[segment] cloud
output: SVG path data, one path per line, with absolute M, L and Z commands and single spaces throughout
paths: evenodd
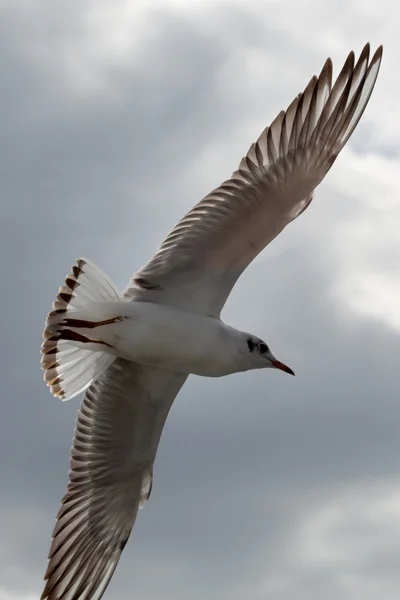
M 144 263 L 181 214 L 228 176 L 267 122 L 297 94 L 330 54 L 338 68 L 351 48 L 358 51 L 366 41 L 385 44 L 383 67 L 371 102 L 357 131 L 317 193 L 311 208 L 281 234 L 241 277 L 223 314 L 225 321 L 266 338 L 275 354 L 295 369 L 296 379 L 277 373 L 246 373 L 215 381 L 192 377 L 177 399 L 167 423 L 156 465 L 153 495 L 140 515 L 108 594 L 118 600 L 130 593 L 151 598 L 266 599 L 393 599 L 399 597 L 397 509 L 399 489 L 398 454 L 398 310 L 397 259 L 399 115 L 397 71 L 399 27 L 397 9 L 385 1 L 375 6 L 353 2 L 254 2 L 124 2 L 58 2 L 56 11 L 50 1 L 15 3 L 0 1 L 1 161 L 2 218 L 0 222 L 3 290 L 3 411 L 0 427 L 1 489 L 0 600 L 39 597 L 53 519 L 65 487 L 76 402 L 61 405 L 50 397 L 40 377 L 39 349 L 44 318 L 67 270 L 77 256 L 88 255 L 123 288 L 134 270 Z

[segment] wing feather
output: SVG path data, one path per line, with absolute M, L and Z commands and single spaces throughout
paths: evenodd
M 314 189 L 322 181 L 361 118 L 375 84 L 382 57 L 382 47 L 378 48 L 370 61 L 370 48 L 368 43 L 362 51 L 356 65 L 353 51 L 349 55 L 332 87 L 332 60 L 326 60 L 319 77 L 313 76 L 304 91 L 295 98 L 286 111 L 282 111 L 251 147 L 230 179 L 208 195 L 184 217 L 167 237 L 155 255 L 132 280 L 124 294 L 131 298 L 168 303 L 199 313 L 218 316 L 239 276 L 255 257 L 293 220 L 305 210 L 312 200 Z
M 49 564 L 45 575 L 46 583 L 41 600 L 88 600 L 101 598 L 113 574 L 134 523 L 138 509 L 144 505 L 150 494 L 153 464 L 162 430 L 171 405 L 186 377 L 117 359 L 104 375 L 99 378 L 87 391 L 78 412 L 73 447 L 71 452 L 69 484 L 58 513 L 49 555 Z

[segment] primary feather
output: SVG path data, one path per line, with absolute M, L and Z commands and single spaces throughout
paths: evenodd
M 282 111 L 251 147 L 230 179 L 208 195 L 181 220 L 167 237 L 153 258 L 135 276 L 126 294 L 132 298 L 144 298 L 149 301 L 170 303 L 188 310 L 218 317 L 236 281 L 247 266 L 285 227 L 305 210 L 312 200 L 315 187 L 321 182 L 346 143 L 363 114 L 376 81 L 382 57 L 382 47 L 378 48 L 370 60 L 370 44 L 366 44 L 356 64 L 352 51 L 332 87 L 332 60 L 327 60 L 318 78 L 314 76 L 304 91 L 295 98 L 286 111 Z

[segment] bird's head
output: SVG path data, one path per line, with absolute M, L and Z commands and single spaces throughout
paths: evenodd
M 275 358 L 271 352 L 267 344 L 260 338 L 247 334 L 244 337 L 243 353 L 247 355 L 248 370 L 252 369 L 267 368 L 273 368 L 281 370 L 292 375 L 295 373 L 286 365 Z

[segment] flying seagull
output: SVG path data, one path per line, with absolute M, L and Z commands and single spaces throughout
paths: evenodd
M 326 61 L 318 78 L 314 75 L 305 89 L 260 135 L 231 177 L 188 212 L 167 237 L 154 256 L 132 279 L 122 294 L 104 273 L 89 260 L 79 259 L 61 287 L 45 325 L 42 358 L 45 379 L 54 395 L 66 401 L 85 390 L 77 418 L 70 464 L 69 482 L 54 528 L 42 600 L 79 600 L 100 599 L 110 581 L 139 511 L 151 494 L 153 466 L 163 427 L 173 401 L 190 374 L 214 377 L 260 368 L 274 368 L 293 374 L 292 370 L 274 357 L 267 344 L 258 337 L 226 325 L 220 318 L 221 310 L 240 275 L 252 261 L 285 227 L 305 210 L 312 201 L 314 190 L 323 179 L 359 122 L 373 90 L 382 59 L 382 46 L 371 57 L 368 43 L 355 64 L 354 52 L 350 53 L 332 86 L 332 60 Z

